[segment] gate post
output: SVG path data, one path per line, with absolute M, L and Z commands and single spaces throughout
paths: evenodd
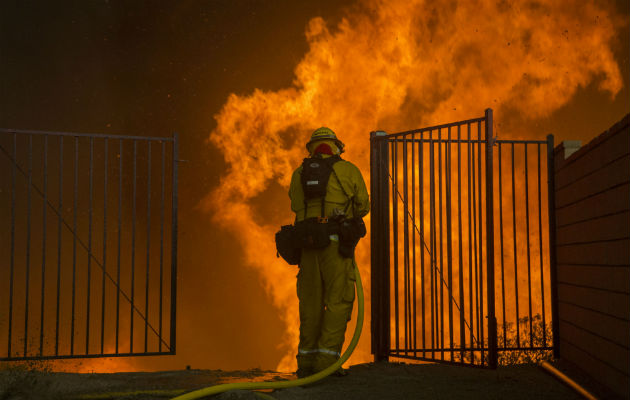
M 485 109 L 486 162 L 486 233 L 487 287 L 488 349 L 488 361 L 489 367 L 493 369 L 497 367 L 497 328 L 495 312 L 494 248 L 493 193 L 493 147 L 494 143 L 493 132 L 493 116 L 492 109 Z
M 172 242 L 171 259 L 171 297 L 170 346 L 170 354 L 176 355 L 176 348 L 177 298 L 177 268 L 178 254 L 177 250 L 178 240 L 178 177 L 179 151 L 179 137 L 177 132 L 173 132 L 173 151 L 172 155 L 173 159 L 172 188 L 172 229 L 171 238 Z
M 556 359 L 560 358 L 559 339 L 558 301 L 556 245 L 556 228 L 555 205 L 555 170 L 554 147 L 554 136 L 550 133 L 547 137 L 547 171 L 548 193 L 548 215 L 549 229 L 548 233 L 550 262 L 551 309 L 552 323 L 552 337 L 553 355 Z
M 389 270 L 389 213 L 388 170 L 388 141 L 383 137 L 387 135 L 382 131 L 370 132 L 370 178 L 371 200 L 371 316 L 372 352 L 375 362 L 388 360 L 390 340 L 390 296 L 389 287 L 390 283 Z

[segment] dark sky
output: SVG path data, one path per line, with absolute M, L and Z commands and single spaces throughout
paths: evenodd
M 237 243 L 223 232 L 214 230 L 205 215 L 195 206 L 217 183 L 224 166 L 221 154 L 204 141 L 216 124 L 213 118 L 230 93 L 245 94 L 256 88 L 274 90 L 291 84 L 293 69 L 307 49 L 304 30 L 309 19 L 320 16 L 332 21 L 338 19 L 344 4 L 333 1 L 263 1 L 161 2 L 115 2 L 101 1 L 67 3 L 28 1 L 4 1 L 0 10 L 0 127 L 56 131 L 169 136 L 176 130 L 181 136 L 181 159 L 189 160 L 180 167 L 180 276 L 178 357 L 138 361 L 146 368 L 180 368 L 187 364 L 200 367 L 230 369 L 251 367 L 274 368 L 285 351 L 276 347 L 284 329 L 259 282 L 243 264 Z
M 255 88 L 275 90 L 291 85 L 294 68 L 308 49 L 303 30 L 311 18 L 321 16 L 332 26 L 353 2 L 343 1 L 179 1 L 175 2 L 97 1 L 67 3 L 15 0 L 2 2 L 0 9 L 0 127 L 57 131 L 169 136 L 176 130 L 181 136 L 181 158 L 187 160 L 180 168 L 180 300 L 178 357 L 138 361 L 143 368 L 180 368 L 187 364 L 197 367 L 230 369 L 254 367 L 274 368 L 286 350 L 276 347 L 283 327 L 261 285 L 243 264 L 237 242 L 224 232 L 213 229 L 196 204 L 217 184 L 225 165 L 218 150 L 204 142 L 216 124 L 214 118 L 230 93 L 247 94 Z M 600 133 L 628 112 L 628 28 L 627 23 L 616 47 L 625 84 L 614 103 L 594 87 L 580 89 L 573 103 L 540 123 L 545 132 L 553 131 L 568 136 L 574 127 Z M 586 121 L 577 120 L 572 113 L 607 100 L 612 105 Z M 617 7 L 626 17 L 630 13 L 627 1 L 617 1 Z

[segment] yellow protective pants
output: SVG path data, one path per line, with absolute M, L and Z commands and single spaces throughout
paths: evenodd
M 331 239 L 331 244 L 324 249 L 303 249 L 297 281 L 297 293 L 299 301 L 300 327 L 300 338 L 297 357 L 298 371 L 303 376 L 323 370 L 336 361 L 340 356 L 344 339 L 347 323 L 350 319 L 355 295 L 354 286 L 354 259 L 341 257 L 338 252 L 338 242 Z

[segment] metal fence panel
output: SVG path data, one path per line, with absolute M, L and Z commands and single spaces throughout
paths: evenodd
M 495 140 L 492 133 L 492 110 L 488 109 L 484 117 L 388 135 L 381 131 L 371 135 L 372 235 L 372 290 L 373 352 L 377 360 L 391 357 L 459 363 L 468 365 L 494 367 L 530 352 L 551 349 L 551 332 L 549 237 L 548 202 L 542 202 L 549 190 L 541 184 L 546 177 L 542 165 L 548 160 L 540 150 L 549 141 L 517 141 Z M 521 148 L 523 155 L 514 167 L 514 156 Z M 504 191 L 505 182 L 513 183 L 509 196 Z M 507 285 L 509 274 L 515 285 Z M 512 168 L 504 168 L 509 158 Z
M 175 340 L 177 217 L 177 137 L 147 137 L 31 131 L 0 129 L 0 283 L 0 361 L 14 360 L 175 354 Z

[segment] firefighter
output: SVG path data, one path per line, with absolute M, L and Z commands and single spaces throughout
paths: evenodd
M 298 368 L 297 375 L 301 378 L 323 370 L 335 362 L 340 356 L 347 324 L 351 316 L 355 296 L 354 287 L 354 248 L 360 237 L 366 235 L 362 219 L 369 211 L 369 197 L 361 171 L 353 164 L 338 157 L 344 150 L 344 145 L 330 128 L 323 127 L 314 131 L 306 147 L 310 155 L 293 173 L 289 191 L 292 211 L 296 214 L 296 226 L 306 225 L 308 230 L 325 233 L 324 247 L 306 245 L 302 248 L 297 279 L 297 293 L 299 301 L 300 335 L 297 357 Z M 328 176 L 322 175 L 316 178 L 308 177 L 310 166 L 327 163 L 331 166 Z M 322 196 L 314 198 L 308 193 L 323 180 Z M 357 234 L 340 233 L 338 226 L 344 221 L 346 227 L 350 225 L 350 232 L 361 231 Z M 336 375 L 344 375 L 344 371 L 340 368 Z M 315 238 L 315 242 L 323 240 Z

